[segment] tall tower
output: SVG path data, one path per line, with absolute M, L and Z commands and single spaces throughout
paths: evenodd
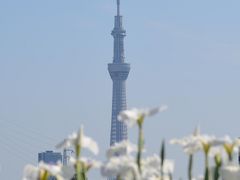
M 122 24 L 122 17 L 120 14 L 120 0 L 117 0 L 117 14 L 115 17 L 115 25 L 113 30 L 112 33 L 111 33 L 114 39 L 114 53 L 113 62 L 109 64 L 108 65 L 108 70 L 110 75 L 113 82 L 112 101 L 112 111 L 111 126 L 110 145 L 112 145 L 117 142 L 127 139 L 127 127 L 123 123 L 118 121 L 117 118 L 118 114 L 123 110 L 126 110 L 127 107 L 126 102 L 126 82 L 130 69 L 130 64 L 125 63 L 124 50 L 124 37 L 126 36 L 126 32 L 123 27 Z

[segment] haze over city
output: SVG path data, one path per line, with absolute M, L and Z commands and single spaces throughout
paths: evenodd
M 39 1 L 21 0 L 9 0 L 0 2 L 0 139 L 0 179 L 9 180 L 21 179 L 24 165 L 30 163 L 37 165 L 37 153 L 47 150 L 56 150 L 55 145 L 73 131 L 78 130 L 83 124 L 86 133 L 97 141 L 101 150 L 97 159 L 105 160 L 105 150 L 109 147 L 110 141 L 112 90 L 112 82 L 107 69 L 107 64 L 113 62 L 113 39 L 111 34 L 114 24 L 114 17 L 116 13 L 116 2 L 107 0 L 95 1 L 81 1 L 45 0 Z M 180 137 L 191 133 L 198 124 L 203 132 L 220 136 L 228 134 L 234 137 L 239 137 L 240 101 L 240 86 L 238 78 L 240 77 L 240 46 L 239 1 L 210 0 L 194 1 L 188 0 L 176 1 L 129 1 L 121 0 L 121 13 L 123 17 L 123 25 L 127 35 L 125 39 L 125 59 L 131 66 L 126 89 L 127 107 L 155 107 L 166 103 L 170 108 L 165 112 L 157 115 L 146 120 L 144 127 L 147 150 L 146 154 L 159 153 L 161 140 L 165 138 L 167 143 L 171 138 Z M 186 177 L 187 158 L 178 147 L 167 144 L 167 158 L 176 160 L 174 178 Z M 134 128 L 129 131 L 129 139 L 136 143 L 138 129 Z M 88 179 L 101 179 L 99 172 L 94 171 Z

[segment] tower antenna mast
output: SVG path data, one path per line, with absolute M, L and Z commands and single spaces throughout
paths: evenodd
M 120 13 L 120 0 L 117 0 L 117 14 L 119 17 Z

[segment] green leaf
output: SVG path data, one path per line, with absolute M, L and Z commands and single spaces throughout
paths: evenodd
M 160 154 L 161 162 L 161 167 L 163 168 L 165 157 L 165 140 L 162 141 L 162 142 Z

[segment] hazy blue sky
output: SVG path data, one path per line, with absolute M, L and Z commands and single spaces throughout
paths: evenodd
M 0 0 L 0 179 L 11 180 L 20 179 L 24 163 L 37 163 L 37 152 L 53 149 L 55 144 L 67 135 L 84 124 L 86 132 L 98 141 L 102 149 L 106 149 L 109 143 L 111 110 L 111 92 L 112 84 L 107 69 L 107 63 L 112 62 L 113 50 L 113 40 L 110 34 L 112 29 L 115 12 L 115 0 L 77 0 Z M 239 82 L 240 72 L 240 25 L 239 0 L 200 0 L 180 0 L 167 1 L 157 0 L 139 1 L 135 0 L 131 1 L 122 0 L 122 13 L 124 17 L 124 26 L 127 31 L 126 43 L 126 61 L 130 63 L 132 68 L 127 83 L 127 98 L 129 107 L 149 107 L 165 104 L 169 105 L 169 110 L 146 121 L 145 129 L 147 153 L 158 152 L 160 142 L 163 137 L 168 140 L 172 137 L 180 137 L 190 133 L 198 123 L 204 132 L 221 136 L 228 134 L 238 138 L 240 130 L 240 86 Z M 185 176 L 186 157 L 182 153 L 180 148 L 173 146 L 168 146 L 168 158 L 176 158 L 176 177 Z M 131 138 L 135 142 L 136 135 L 135 129 L 129 133 Z M 90 179 L 100 179 L 98 173 L 94 173 Z M 102 151 L 98 159 L 104 159 L 104 151 Z

